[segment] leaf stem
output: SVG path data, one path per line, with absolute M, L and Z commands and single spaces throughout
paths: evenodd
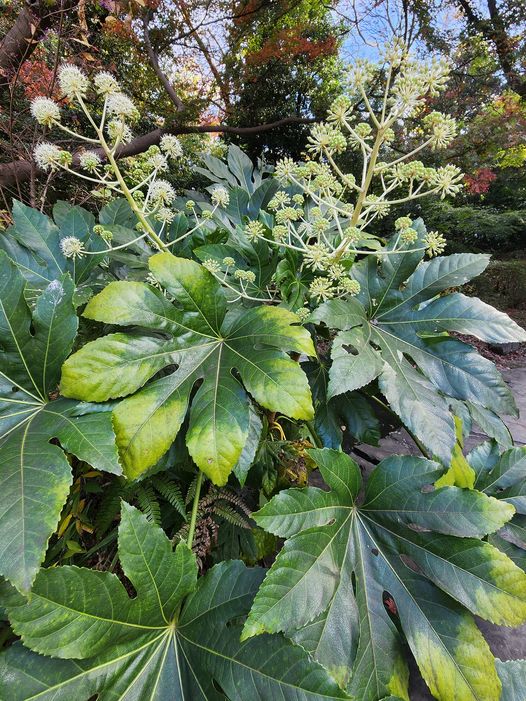
M 305 424 L 307 428 L 308 432 L 313 443 L 317 448 L 324 448 L 323 443 L 321 439 L 318 434 L 313 422 L 311 421 L 306 421 Z
M 197 478 L 195 492 L 193 502 L 190 522 L 187 543 L 189 548 L 192 548 L 196 525 L 198 506 L 200 497 L 200 493 L 202 485 L 203 476 L 203 472 L 199 470 Z

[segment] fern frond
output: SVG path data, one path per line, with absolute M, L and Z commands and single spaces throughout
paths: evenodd
M 146 483 L 136 486 L 135 495 L 140 509 L 144 513 L 148 520 L 158 525 L 161 525 L 161 517 L 160 506 L 153 488 L 151 484 Z
M 227 504 L 218 504 L 220 503 L 214 505 L 213 510 L 214 514 L 224 519 L 233 525 L 238 527 L 247 529 L 251 527 L 250 524 L 244 516 L 238 512 L 231 506 Z
M 187 516 L 185 502 L 181 492 L 180 487 L 165 474 L 159 474 L 152 478 L 152 483 L 158 493 L 186 520 L 187 520 Z
M 105 535 L 114 520 L 120 512 L 120 502 L 127 488 L 118 481 L 115 481 L 106 488 L 105 488 L 101 499 L 98 505 L 97 512 L 94 522 L 95 528 L 99 536 Z

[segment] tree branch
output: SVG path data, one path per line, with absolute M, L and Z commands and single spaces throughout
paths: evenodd
M 137 155 L 146 151 L 150 146 L 159 144 L 161 137 L 167 133 L 176 135 L 204 133 L 228 133 L 243 136 L 248 136 L 266 132 L 283 126 L 314 123 L 317 119 L 292 116 L 266 124 L 247 127 L 235 127 L 221 124 L 215 125 L 175 125 L 162 129 L 156 129 L 144 135 L 134 138 L 130 143 L 123 145 L 117 150 L 116 157 L 123 158 Z M 31 175 L 32 161 L 21 160 L 8 163 L 0 164 L 0 188 L 8 188 L 17 183 L 28 181 Z M 76 153 L 73 158 L 72 168 L 79 168 L 80 153 Z M 104 161 L 104 155 L 102 149 L 94 149 Z M 44 175 L 43 171 L 36 171 L 39 178 Z
M 166 75 L 162 70 L 159 64 L 157 54 L 154 49 L 150 39 L 149 30 L 149 22 L 151 18 L 151 11 L 147 11 L 143 16 L 143 27 L 144 41 L 151 64 L 154 70 L 164 87 L 168 95 L 175 106 L 177 111 L 180 112 L 184 111 L 185 107 L 184 103 L 179 97 Z
M 57 8 L 57 2 L 46 3 L 39 0 L 27 0 L 26 4 L 17 17 L 13 25 L 4 37 L 0 45 L 0 89 L 5 88 L 16 73 L 23 62 L 28 59 L 36 47 L 45 30 L 53 24 L 55 19 L 66 8 Z M 71 3 L 66 3 L 70 7 Z

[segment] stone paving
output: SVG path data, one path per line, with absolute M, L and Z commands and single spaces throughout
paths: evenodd
M 493 625 L 477 618 L 477 623 L 484 634 L 495 656 L 503 660 L 514 659 L 526 659 L 526 625 L 516 628 L 509 628 Z M 517 445 L 526 445 L 526 367 L 519 367 L 501 372 L 514 393 L 520 414 L 518 419 L 506 417 L 506 422 Z M 369 446 L 359 446 L 360 450 L 377 460 L 398 453 L 417 453 L 413 442 L 405 431 L 401 430 L 393 433 L 380 441 L 380 445 L 376 448 Z M 433 701 L 433 697 L 429 693 L 419 674 L 414 662 L 411 666 L 411 686 L 410 695 L 411 701 Z M 466 443 L 466 449 L 470 449 L 487 438 L 483 433 L 473 433 Z M 365 469 L 372 468 L 373 464 L 362 458 L 360 462 Z M 526 701 L 526 681 L 525 683 L 524 698 L 519 701 Z

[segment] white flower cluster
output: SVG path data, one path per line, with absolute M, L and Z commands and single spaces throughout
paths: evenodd
M 97 94 L 105 96 L 114 94 L 120 92 L 120 86 L 116 79 L 109 73 L 105 71 L 103 71 L 96 74 L 93 80 Z
M 81 168 L 89 172 L 93 173 L 97 171 L 100 166 L 102 162 L 100 156 L 96 152 L 92 151 L 85 151 L 79 156 L 79 161 Z
M 223 187 L 215 187 L 211 194 L 211 200 L 214 205 L 221 207 L 227 207 L 229 203 L 230 199 L 228 191 Z
M 174 135 L 166 134 L 161 137 L 160 143 L 160 147 L 163 152 L 169 157 L 175 159 L 180 158 L 183 154 L 183 150 L 180 142 L 178 138 Z
M 37 97 L 32 100 L 30 109 L 33 117 L 40 124 L 49 127 L 55 123 L 60 121 L 60 111 L 59 107 L 52 99 L 45 97 Z
M 70 258 L 74 260 L 82 257 L 85 249 L 83 244 L 77 237 L 71 236 L 67 236 L 69 237 L 62 238 L 59 243 L 61 251 L 66 258 Z
M 157 179 L 151 184 L 149 192 L 151 198 L 154 203 L 161 205 L 171 204 L 174 200 L 176 196 L 175 190 L 169 182 L 163 179 Z
M 67 166 L 71 164 L 72 160 L 72 154 L 65 150 L 62 150 L 55 145 L 48 142 L 42 142 L 36 146 L 33 152 L 34 159 L 38 167 L 45 171 L 51 171 L 55 170 L 60 166 Z
M 107 98 L 107 110 L 109 114 L 123 121 L 127 119 L 129 120 L 133 120 L 137 119 L 139 115 L 138 111 L 133 102 L 129 97 L 124 94 L 119 92 L 110 93 Z
M 83 71 L 73 64 L 65 64 L 59 69 L 58 78 L 60 87 L 65 96 L 70 99 L 77 98 L 83 98 L 86 94 L 89 84 L 88 78 Z

